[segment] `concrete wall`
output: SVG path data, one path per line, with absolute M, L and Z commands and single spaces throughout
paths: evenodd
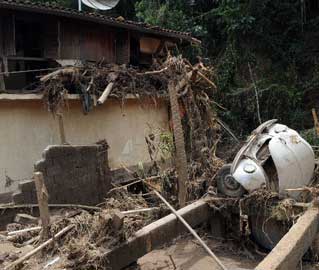
M 167 105 L 163 102 L 158 101 L 157 106 L 149 100 L 140 101 L 135 99 L 127 99 L 122 111 L 119 100 L 108 100 L 104 105 L 97 107 L 87 115 L 83 115 L 79 100 L 69 100 L 68 104 L 69 108 L 65 110 L 65 130 L 68 143 L 79 145 L 84 144 L 91 144 L 105 138 L 110 146 L 109 153 L 109 164 L 111 169 L 121 167 L 121 163 L 130 166 L 136 164 L 140 161 L 145 162 L 150 161 L 144 137 L 150 130 L 149 126 L 155 129 L 168 129 L 168 116 Z M 6 175 L 14 180 L 30 179 L 35 161 L 41 160 L 41 155 L 44 149 L 49 145 L 60 143 L 58 128 L 58 121 L 52 117 L 41 100 L 5 100 L 0 96 L 0 192 L 5 192 L 16 189 L 17 183 L 8 188 L 4 188 Z

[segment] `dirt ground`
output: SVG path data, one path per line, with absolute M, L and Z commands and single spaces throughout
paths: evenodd
M 191 235 L 184 236 L 176 239 L 169 245 L 160 249 L 155 250 L 140 258 L 137 263 L 137 266 L 128 269 L 143 270 L 212 270 L 216 265 L 199 244 Z M 251 254 L 245 254 L 235 243 L 227 241 L 206 238 L 206 242 L 212 250 L 229 270 L 247 270 L 254 269 L 262 257 L 258 255 L 252 257 Z M 12 243 L 0 240 L 0 269 L 5 266 L 2 261 L 10 255 L 10 260 L 14 260 L 31 250 L 32 246 L 26 246 L 22 248 L 13 247 Z M 30 265 L 32 265 L 32 270 L 38 270 L 42 269 L 53 270 L 62 270 L 61 266 L 63 265 L 61 260 L 51 265 L 47 264 L 57 258 L 57 256 L 48 256 L 45 263 L 37 264 L 36 255 L 29 263 L 27 268 L 23 267 L 20 269 L 29 269 Z M 305 270 L 318 270 L 319 266 L 307 263 L 303 263 L 300 269 Z
M 175 269 L 192 270 L 209 270 L 214 269 L 215 263 L 212 258 L 208 256 L 199 243 L 190 236 L 188 236 L 176 240 L 172 245 L 152 252 L 139 259 L 138 263 L 141 270 L 171 270 Z M 244 269 L 253 269 L 258 263 L 259 259 L 249 259 L 243 255 L 239 255 L 232 243 L 227 243 L 219 240 L 207 239 L 206 242 L 213 251 L 227 268 L 239 270 Z

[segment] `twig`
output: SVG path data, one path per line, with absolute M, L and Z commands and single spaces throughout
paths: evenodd
M 255 92 L 256 99 L 257 111 L 257 115 L 259 123 L 260 124 L 262 124 L 262 122 L 260 114 L 260 108 L 259 104 L 258 91 L 257 86 L 256 86 L 252 71 L 251 67 L 249 62 L 248 61 L 248 65 L 251 78 L 254 88 Z
M 230 137 L 232 137 L 238 142 L 236 143 L 240 143 L 240 141 L 230 129 L 227 125 L 218 118 L 216 118 L 217 122 L 228 132 L 226 133 L 230 133 L 228 134 L 232 136 Z
M 101 209 L 100 207 L 83 205 L 73 204 L 48 204 L 49 208 L 79 208 L 87 210 L 91 210 L 100 211 Z M 22 204 L 20 205 L 9 204 L 5 205 L 0 205 L 0 209 L 7 209 L 24 208 L 37 208 L 39 207 L 38 204 Z
M 214 83 L 209 79 L 202 73 L 199 71 L 197 71 L 197 74 L 209 84 L 215 89 L 217 89 L 217 86 L 214 84 L 216 83 Z
M 135 213 L 148 212 L 160 209 L 159 207 L 154 207 L 152 208 L 147 208 L 137 209 L 124 211 L 120 212 L 124 215 L 135 214 Z
M 33 256 L 33 255 L 37 253 L 53 242 L 55 240 L 61 237 L 61 236 L 69 231 L 75 227 L 75 225 L 73 224 L 71 224 L 60 231 L 51 238 L 34 249 L 23 256 L 7 266 L 3 269 L 6 270 L 13 269 L 13 268 L 22 263 L 26 260 Z
M 169 255 L 170 260 L 173 265 L 173 268 L 174 270 L 177 269 L 176 265 L 172 257 L 172 255 Z
M 149 75 L 158 74 L 163 72 L 167 70 L 169 68 L 167 67 L 164 68 L 160 70 L 150 71 L 149 71 L 142 73 L 136 73 L 136 75 L 140 76 L 145 75 Z

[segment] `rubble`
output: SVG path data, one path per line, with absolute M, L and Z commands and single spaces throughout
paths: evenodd
M 212 229 L 219 224 L 220 234 L 237 242 L 244 247 L 247 254 L 262 252 L 256 243 L 267 249 L 273 248 L 290 227 L 302 217 L 312 196 L 304 196 L 305 200 L 298 202 L 263 187 L 239 198 L 231 198 L 223 195 L 217 190 L 216 175 L 226 161 L 215 156 L 223 127 L 212 107 L 217 106 L 212 97 L 215 89 L 213 81 L 213 70 L 205 67 L 200 63 L 193 66 L 185 59 L 168 56 L 168 58 L 154 63 L 151 71 L 124 66 L 98 64 L 89 66 L 63 68 L 42 77 L 38 90 L 44 93 L 43 100 L 54 115 L 61 114 L 67 103 L 67 93 L 80 93 L 84 112 L 88 113 L 108 98 L 117 98 L 123 106 L 128 95 L 132 95 L 140 99 L 151 98 L 156 106 L 156 98 L 169 99 L 168 85 L 173 81 L 178 94 L 178 107 L 181 118 L 187 163 L 186 200 L 189 205 L 177 211 L 192 226 L 210 222 Z M 152 164 L 146 170 L 141 163 L 136 171 L 128 171 L 133 178 L 123 186 L 114 185 L 103 202 L 96 206 L 79 205 L 69 204 L 50 210 L 51 218 L 47 241 L 38 237 L 41 233 L 35 224 L 9 224 L 4 235 L 5 240 L 20 246 L 32 245 L 37 247 L 32 251 L 14 262 L 4 259 L 2 264 L 9 269 L 14 265 L 25 264 L 26 269 L 32 269 L 37 265 L 51 265 L 57 269 L 103 269 L 110 264 L 112 269 L 120 269 L 132 262 L 136 261 L 139 257 L 179 235 L 185 229 L 172 214 L 161 218 L 170 213 L 151 190 L 159 191 L 171 205 L 177 208 L 181 205 L 178 199 L 181 182 L 177 165 L 172 163 L 176 158 L 176 135 L 162 133 L 159 141 L 154 140 L 156 131 L 146 134 L 145 139 Z M 316 188 L 306 187 L 303 191 L 315 197 L 318 192 Z M 36 252 L 43 250 L 46 255 L 33 256 Z M 298 256 L 307 249 L 314 234 Z M 270 234 L 275 227 L 276 238 Z M 52 240 L 56 234 L 62 238 Z M 115 257 L 121 261 L 115 263 Z M 253 226 L 255 222 L 259 231 Z M 278 228 L 272 225 L 279 223 Z M 317 222 L 315 214 L 313 220 Z M 15 221 L 21 222 L 21 218 Z

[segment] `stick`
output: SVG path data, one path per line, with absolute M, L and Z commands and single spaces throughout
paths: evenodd
M 237 143 L 240 143 L 240 141 L 230 129 L 227 125 L 218 118 L 216 118 L 217 122 L 224 128 L 229 135 L 235 139 Z
M 167 70 L 169 68 L 167 67 L 164 68 L 160 70 L 150 71 L 149 71 L 142 73 L 137 73 L 135 74 L 141 76 L 144 75 L 149 75 L 158 74 L 163 72 Z
M 154 189 L 153 191 L 165 204 L 173 213 L 183 224 L 194 237 L 198 240 L 200 244 L 205 250 L 213 259 L 219 266 L 221 269 L 226 270 L 228 270 L 227 269 L 218 258 L 210 249 L 206 244 L 199 236 L 190 226 L 181 215 L 179 215 L 175 209 L 167 202 L 165 198 L 164 198 Z
M 63 117 L 62 113 L 57 113 L 59 125 L 59 131 L 61 144 L 66 144 L 66 139 L 64 126 Z
M 48 203 L 48 193 L 46 188 L 44 182 L 43 174 L 40 172 L 35 172 L 34 175 L 34 180 L 36 188 L 37 193 L 37 197 L 39 206 L 40 216 L 42 223 L 42 229 L 43 227 L 41 238 L 46 240 L 47 238 L 48 240 L 49 232 L 49 227 L 50 219 Z
M 312 109 L 312 114 L 314 122 L 314 128 L 315 126 L 317 136 L 319 136 L 319 125 L 318 118 L 316 112 L 316 111 L 313 107 Z
M 217 89 L 217 86 L 214 84 L 216 83 L 214 83 L 202 73 L 199 71 L 196 73 L 209 84 L 215 89 Z
M 149 208 L 137 209 L 124 211 L 120 212 L 124 215 L 135 214 L 135 213 L 148 212 L 152 211 L 157 210 L 160 208 L 158 207 L 152 207 L 154 208 Z
M 113 87 L 114 83 L 112 82 L 110 83 L 109 83 L 100 97 L 97 102 L 98 105 L 100 105 L 104 103 L 108 97 Z
M 254 87 L 256 99 L 257 111 L 257 113 L 259 124 L 263 124 L 262 123 L 260 112 L 259 100 L 258 95 L 258 91 L 255 81 L 253 77 L 252 69 L 251 68 L 250 63 L 248 63 L 249 70 L 252 82 Z
M 12 235 L 20 234 L 21 233 L 34 231 L 41 230 L 42 227 L 41 226 L 37 226 L 37 227 L 28 228 L 20 230 L 13 231 L 9 232 L 8 233 L 9 236 Z
M 91 210 L 100 211 L 101 209 L 100 207 L 92 206 L 81 205 L 73 204 L 48 204 L 49 208 L 81 208 L 87 210 Z M 15 205 L 11 204 L 13 205 L 0 205 L 0 209 L 20 208 L 28 208 L 39 207 L 39 205 L 37 204 L 27 204 Z
M 137 180 L 132 182 L 125 185 L 120 186 L 112 188 L 113 189 L 109 190 L 109 192 L 120 189 L 122 189 L 135 184 L 141 182 L 149 180 L 153 180 L 163 177 L 159 175 L 157 176 L 153 176 L 142 179 Z
M 55 240 L 59 238 L 64 234 L 73 228 L 74 228 L 75 224 L 71 224 L 60 231 L 51 238 L 45 242 L 40 245 L 39 246 L 23 256 L 7 266 L 3 269 L 6 270 L 12 269 L 16 266 L 20 264 L 31 257 L 32 256 L 50 244 Z

